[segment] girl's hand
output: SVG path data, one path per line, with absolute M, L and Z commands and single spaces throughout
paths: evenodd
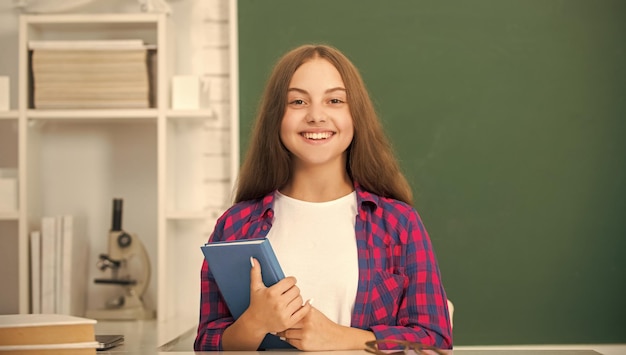
M 270 287 L 266 287 L 262 280 L 262 271 L 260 265 L 256 259 L 251 258 L 252 267 L 250 275 L 250 303 L 249 307 L 245 312 L 265 333 L 276 333 L 292 327 L 304 317 L 309 311 L 311 307 L 307 305 L 303 306 L 303 300 L 301 296 L 294 277 L 287 277 Z
M 285 331 L 276 334 L 283 338 L 295 347 L 301 350 L 313 351 L 328 350 L 338 350 L 343 348 L 337 343 L 341 342 L 341 326 L 328 319 L 324 314 L 310 305 L 310 301 L 306 303 L 311 309 L 300 321 Z
M 348 327 L 337 324 L 326 317 L 322 312 L 311 306 L 309 301 L 305 306 L 310 307 L 310 311 L 297 323 L 292 327 L 282 332 L 276 334 L 284 339 L 292 345 L 300 350 L 313 351 L 338 350 L 362 350 L 366 341 L 375 340 L 373 332 L 356 328 Z

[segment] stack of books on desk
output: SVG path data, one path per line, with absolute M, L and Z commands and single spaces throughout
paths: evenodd
M 33 82 L 32 105 L 38 109 L 91 109 L 114 108 L 149 108 L 151 101 L 150 78 L 151 68 L 155 58 L 154 51 L 149 50 L 142 40 L 99 40 L 95 41 L 29 41 L 29 48 L 32 52 L 31 63 Z
M 12 315 L 0 315 L 0 354 L 24 354 L 59 355 L 63 354 L 84 355 L 95 355 L 98 344 L 95 339 L 95 320 L 78 317 L 54 314 L 14 314 Z

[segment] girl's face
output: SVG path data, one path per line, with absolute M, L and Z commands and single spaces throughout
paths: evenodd
M 281 141 L 293 155 L 296 168 L 320 166 L 337 167 L 341 169 L 345 169 L 347 149 L 352 141 L 354 133 L 353 121 L 349 109 L 345 86 L 340 74 L 334 66 L 326 60 L 321 58 L 313 58 L 300 66 L 294 74 L 290 82 L 288 90 L 287 106 L 282 120 L 280 134 Z

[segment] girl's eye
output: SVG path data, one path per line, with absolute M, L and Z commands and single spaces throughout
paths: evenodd
M 330 103 L 335 104 L 339 104 L 344 102 L 343 100 L 337 99 L 332 99 L 331 98 Z
M 291 104 L 299 105 L 303 105 L 304 103 L 304 101 L 300 99 L 296 99 L 296 100 L 291 101 Z

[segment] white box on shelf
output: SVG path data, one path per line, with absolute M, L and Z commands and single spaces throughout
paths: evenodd
M 199 109 L 200 105 L 200 91 L 201 93 L 200 79 L 198 76 L 188 75 L 181 75 L 172 77 L 172 109 L 185 110 L 190 110 Z
M 0 212 L 13 212 L 17 210 L 17 178 L 6 178 L 2 177 L 0 180 Z
M 9 77 L 7 76 L 0 76 L 0 111 L 9 111 L 10 103 L 10 96 Z

